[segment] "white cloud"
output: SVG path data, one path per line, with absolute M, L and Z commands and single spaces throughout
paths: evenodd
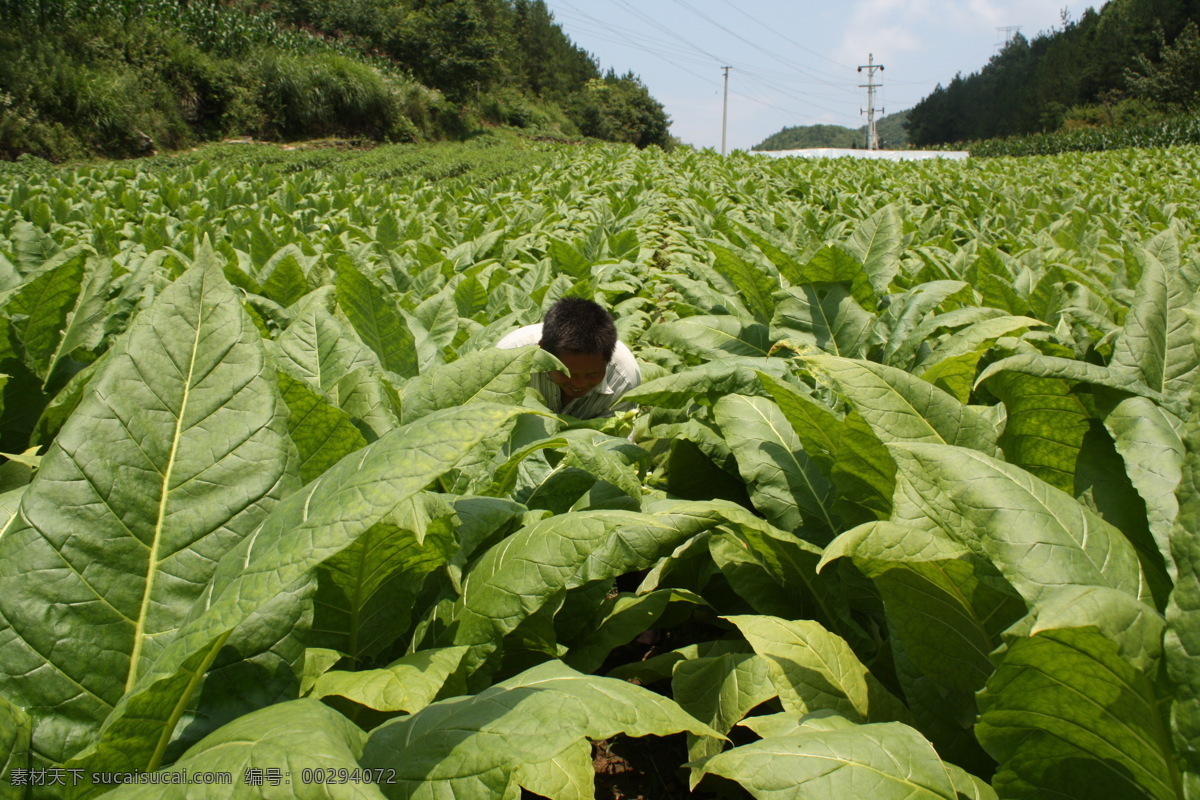
M 877 60 L 891 67 L 907 67 L 912 78 L 949 77 L 925 72 L 943 73 L 950 64 L 952 71 L 972 72 L 983 66 L 1004 34 L 998 29 L 1010 26 L 1020 26 L 1022 34 L 1029 37 L 1058 26 L 1061 6 L 1040 0 L 857 0 L 850 9 L 836 54 L 838 59 L 863 61 L 868 53 L 874 53 Z M 1071 3 L 1073 16 L 1078 16 L 1085 4 Z

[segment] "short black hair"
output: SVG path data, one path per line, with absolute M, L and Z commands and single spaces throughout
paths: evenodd
M 565 352 L 576 353 L 599 354 L 607 361 L 611 360 L 618 338 L 617 330 L 611 316 L 603 307 L 592 301 L 580 298 L 563 298 L 554 303 L 546 313 L 539 346 L 554 355 Z

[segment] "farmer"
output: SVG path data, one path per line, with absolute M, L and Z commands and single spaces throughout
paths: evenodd
M 505 335 L 495 346 L 506 349 L 536 344 L 563 362 L 570 374 L 555 370 L 531 375 L 530 385 L 542 394 L 551 410 L 582 419 L 590 419 L 633 408 L 633 403 L 618 403 L 625 392 L 639 385 L 641 373 L 633 355 L 626 345 L 619 341 L 616 328 L 609 313 L 593 301 L 576 298 L 565 298 L 558 301 L 548 310 L 542 323 L 526 326 Z

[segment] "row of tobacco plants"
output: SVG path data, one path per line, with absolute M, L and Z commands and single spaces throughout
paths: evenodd
M 493 180 L 378 180 L 347 170 L 286 171 L 261 162 L 154 170 L 117 164 L 13 177 L 0 185 L 0 372 L 4 373 L 0 490 L 0 797 L 518 798 L 522 789 L 556 800 L 593 796 L 593 742 L 653 735 L 697 794 L 790 798 L 1200 798 L 1200 417 L 1197 413 L 1198 150 L 1188 148 L 981 162 L 878 164 L 587 148 Z M 534 348 L 500 351 L 490 345 L 566 294 L 601 301 L 644 366 L 637 411 L 587 423 L 552 415 L 526 384 L 554 361 Z M 110 785 L 103 780 L 161 770 L 168 775 L 228 771 L 234 785 Z

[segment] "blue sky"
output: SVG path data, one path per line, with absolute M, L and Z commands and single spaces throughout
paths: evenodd
M 1095 3 L 1036 0 L 844 0 L 832 2 L 773 2 L 766 0 L 546 0 L 557 21 L 574 42 L 597 57 L 602 67 L 637 73 L 672 118 L 671 133 L 688 144 L 721 149 L 722 65 L 731 65 L 727 149 L 748 149 L 785 126 L 827 123 L 856 127 L 865 124 L 866 73 L 856 71 L 872 55 L 885 69 L 877 74 L 876 107 L 891 113 L 911 107 L 940 83 L 947 84 L 955 74 L 977 72 L 996 51 L 1008 33 L 997 29 L 1016 26 L 1027 39 L 1059 26 L 1064 9 L 1074 19 Z

